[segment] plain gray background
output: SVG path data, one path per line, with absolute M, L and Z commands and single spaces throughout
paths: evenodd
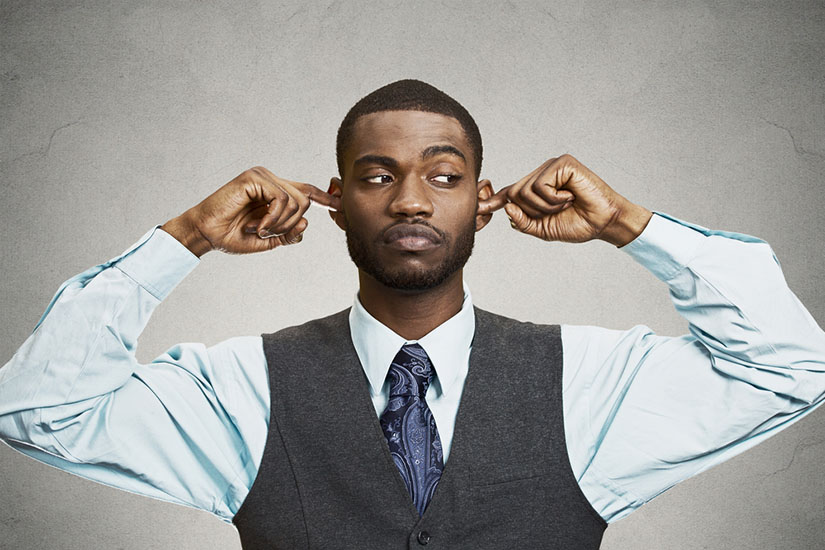
M 61 281 L 119 253 L 152 227 L 190 207 L 245 168 L 261 163 L 279 175 L 324 186 L 335 173 L 334 136 L 342 116 L 358 98 L 383 84 L 404 77 L 422 78 L 447 91 L 474 114 L 485 141 L 484 175 L 498 188 L 516 180 L 553 155 L 570 152 L 631 200 L 705 226 L 753 234 L 771 242 L 792 288 L 822 326 L 825 321 L 823 179 L 825 156 L 825 4 L 821 2 L 320 2 L 251 2 L 5 1 L 0 2 L 2 179 L 0 266 L 0 360 L 6 361 L 27 336 Z M 820 410 L 765 444 L 676 488 L 607 530 L 603 549 L 815 549 L 825 542 L 825 411 Z M 263 255 L 236 257 L 212 253 L 157 311 L 140 342 L 139 359 L 148 360 L 180 340 L 214 343 L 231 336 L 271 331 L 348 307 L 357 287 L 342 235 L 321 209 L 311 209 L 304 243 Z M 480 235 L 465 275 L 477 305 L 521 319 L 626 328 L 642 322 L 663 334 L 680 335 L 687 328 L 671 307 L 665 287 L 621 252 L 602 242 L 579 245 L 548 244 L 513 232 L 499 214 Z M 235 529 L 202 512 L 134 496 L 59 472 L 0 446 L 0 547 L 12 549 L 240 548 Z

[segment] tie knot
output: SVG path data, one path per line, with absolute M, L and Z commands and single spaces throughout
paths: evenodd
M 419 344 L 410 344 L 403 346 L 394 359 L 390 367 L 389 374 L 391 384 L 390 391 L 390 397 L 409 396 L 416 395 L 423 399 L 431 381 L 433 373 L 432 365 L 424 349 Z

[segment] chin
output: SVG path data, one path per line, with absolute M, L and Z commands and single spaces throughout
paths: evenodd
M 418 292 L 430 290 L 438 287 L 450 278 L 455 272 L 447 272 L 440 270 L 432 270 L 428 271 L 418 270 L 407 270 L 393 273 L 383 270 L 379 270 L 373 273 L 367 272 L 371 277 L 384 286 L 394 290 L 410 292 Z
M 468 226 L 467 230 L 461 233 L 453 246 L 448 242 L 438 249 L 441 253 L 413 254 L 403 254 L 400 258 L 396 253 L 385 259 L 382 251 L 366 245 L 367 241 L 352 231 L 347 231 L 347 246 L 351 259 L 361 271 L 383 286 L 397 291 L 408 292 L 422 292 L 434 289 L 442 285 L 463 268 L 470 256 L 474 245 L 474 226 Z

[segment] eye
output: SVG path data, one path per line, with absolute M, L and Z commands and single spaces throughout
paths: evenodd
M 448 174 L 440 174 L 432 178 L 433 181 L 443 184 L 450 185 L 455 183 L 460 180 L 462 176 L 457 174 L 452 174 L 446 173 Z
M 388 174 L 376 174 L 378 175 L 369 176 L 362 179 L 362 181 L 369 183 L 376 184 L 386 184 L 392 182 L 392 176 Z

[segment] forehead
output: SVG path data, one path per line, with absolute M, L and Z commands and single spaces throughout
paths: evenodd
M 418 154 L 429 146 L 440 144 L 449 144 L 461 150 L 470 165 L 472 152 L 462 126 L 455 118 L 441 114 L 418 111 L 383 111 L 362 116 L 356 121 L 350 146 L 345 154 L 348 163 L 363 155 L 372 154 L 380 154 L 401 160 Z

